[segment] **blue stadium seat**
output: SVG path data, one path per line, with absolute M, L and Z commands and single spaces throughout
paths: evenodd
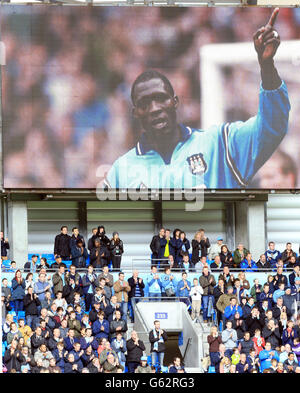
M 72 265 L 72 261 L 70 260 L 62 260 L 62 264 L 63 262 L 67 267 L 68 268 Z
M 54 254 L 42 254 L 42 257 L 47 259 L 47 263 L 49 263 L 51 261 L 52 263 L 52 261 L 54 262 L 55 261 Z
M 3 260 L 2 262 L 2 266 L 6 268 L 9 268 L 11 263 L 11 260 Z
M 208 371 L 208 373 L 216 373 L 215 368 L 214 366 L 209 366 Z
M 40 258 L 38 254 L 36 253 L 28 253 L 28 260 L 30 261 L 33 255 L 37 255 L 38 256 L 38 260 L 39 262 Z
M 23 318 L 24 320 L 25 316 L 25 311 L 19 311 L 18 314 L 18 319 L 19 319 Z
M 151 367 L 152 363 L 152 358 L 150 354 L 147 358 L 147 362 Z
M 161 368 L 161 372 L 164 373 L 168 373 L 169 371 L 167 366 L 162 366 Z

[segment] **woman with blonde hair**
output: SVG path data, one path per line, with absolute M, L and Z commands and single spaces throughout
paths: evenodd
M 248 291 L 250 288 L 250 284 L 248 280 L 246 279 L 245 272 L 241 272 L 238 274 L 238 278 L 240 279 L 241 286 L 245 291 L 244 290 L 244 295 L 247 294 L 247 295 L 249 294 Z
M 230 373 L 231 366 L 232 366 L 231 362 L 229 358 L 225 356 L 221 361 L 220 364 L 220 373 Z
M 204 229 L 200 229 L 200 230 L 196 232 L 193 240 L 192 241 L 192 261 L 194 265 L 198 262 L 199 262 L 200 258 L 204 256 L 207 257 L 208 251 L 207 251 L 210 246 L 210 244 L 209 239 L 205 236 L 205 232 Z
M 218 332 L 218 330 L 216 326 L 213 326 L 210 331 L 210 333 L 207 337 L 207 341 L 209 345 L 209 350 L 210 360 L 211 358 L 211 354 L 213 353 L 217 353 L 219 350 L 219 346 L 222 342 L 222 340 L 221 336 Z

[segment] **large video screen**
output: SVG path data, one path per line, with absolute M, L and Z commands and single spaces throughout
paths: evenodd
M 188 189 L 192 188 L 221 189 L 290 189 L 300 187 L 299 137 L 300 111 L 300 8 L 244 8 L 216 7 L 192 8 L 148 7 L 14 6 L 2 5 L 0 9 L 1 39 L 5 47 L 5 63 L 2 67 L 2 98 L 4 185 L 6 189 L 25 188 L 128 189 Z

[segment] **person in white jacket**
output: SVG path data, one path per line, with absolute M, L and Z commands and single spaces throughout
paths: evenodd
M 194 278 L 193 282 L 193 286 L 191 287 L 190 294 L 192 301 L 192 312 L 191 316 L 192 320 L 196 322 L 200 322 L 200 318 L 201 302 L 203 292 L 203 288 L 200 286 L 197 278 Z
M 208 258 L 210 260 L 214 260 L 216 256 L 220 254 L 221 252 L 221 248 L 223 244 L 223 239 L 222 237 L 218 237 L 217 239 L 217 243 L 213 244 L 210 249 L 209 251 Z

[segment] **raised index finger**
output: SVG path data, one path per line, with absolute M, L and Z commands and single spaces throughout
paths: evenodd
M 279 8 L 275 8 L 271 15 L 271 16 L 267 24 L 268 26 L 273 27 L 275 23 L 277 16 L 279 12 Z

